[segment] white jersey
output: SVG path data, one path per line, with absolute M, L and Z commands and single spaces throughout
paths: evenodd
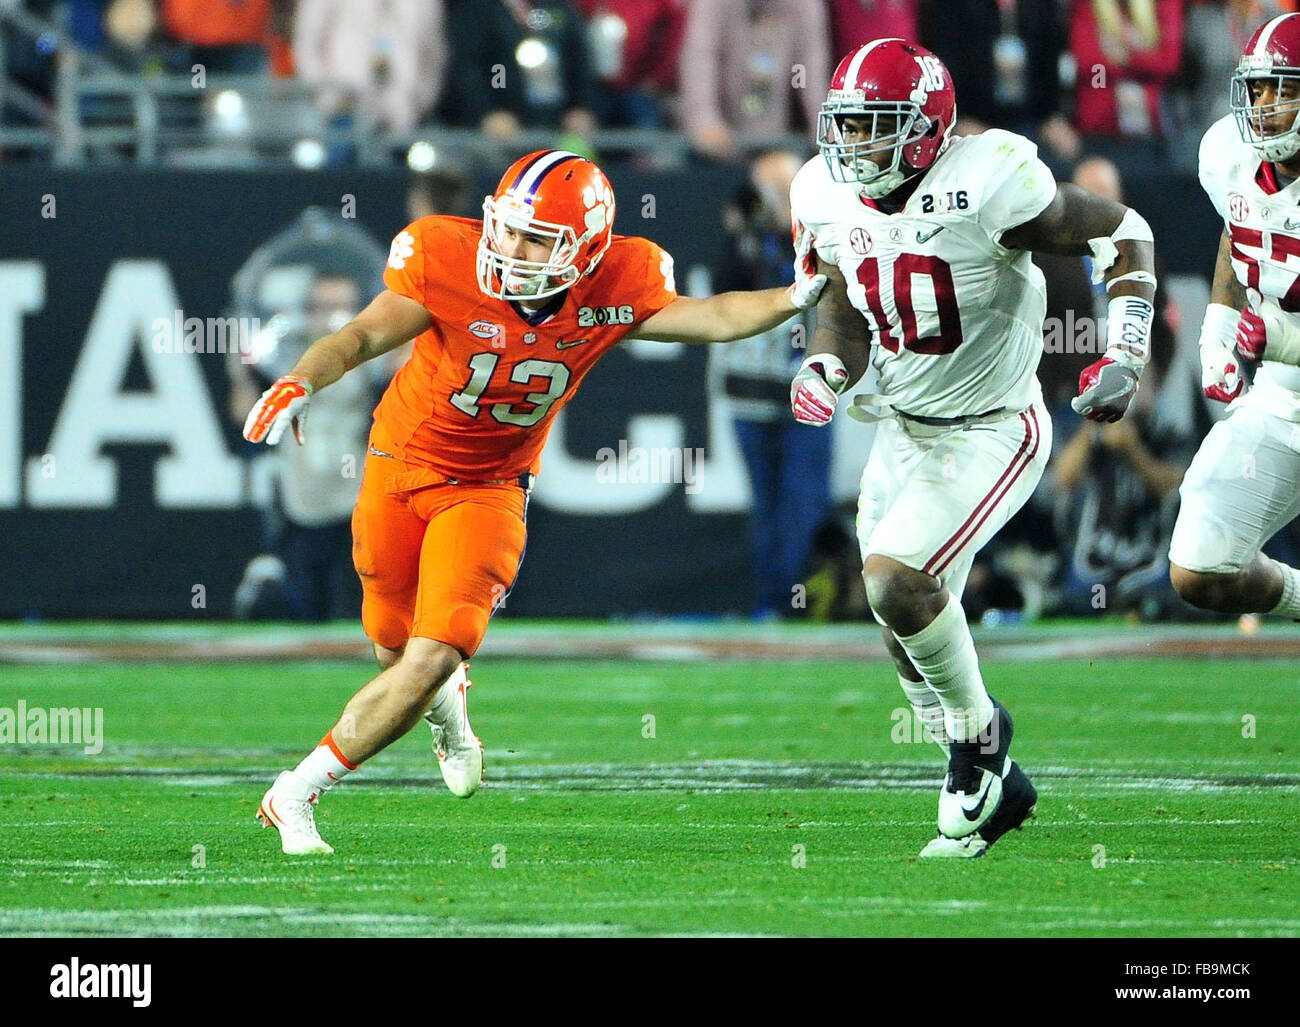
M 1215 122 L 1202 138 L 1199 161 L 1200 182 L 1223 220 L 1231 242 L 1232 267 L 1241 286 L 1259 293 L 1261 305 L 1290 318 L 1300 316 L 1300 182 L 1293 182 L 1280 189 L 1274 168 L 1263 161 L 1254 148 L 1242 140 L 1232 115 Z M 1265 359 L 1255 382 L 1266 387 L 1250 402 L 1265 403 L 1281 416 L 1300 421 L 1300 394 L 1291 395 L 1300 389 L 1300 368 Z
M 1005 249 L 999 241 L 1003 233 L 1038 216 L 1055 197 L 1056 182 L 1029 139 L 1000 129 L 956 139 L 924 175 L 901 211 L 887 215 L 860 194 L 856 185 L 834 182 L 822 156 L 813 157 L 800 171 L 791 186 L 792 214 L 813 232 L 816 251 L 823 261 L 835 263 L 844 276 L 850 301 L 866 318 L 874 335 L 872 362 L 880 376 L 879 390 L 896 409 L 917 416 L 948 418 L 980 414 L 999 408 L 1024 409 L 1040 395 L 1035 372 L 1042 353 L 1046 299 L 1044 278 L 1027 251 Z

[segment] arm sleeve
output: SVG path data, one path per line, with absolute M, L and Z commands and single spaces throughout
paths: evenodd
M 430 233 L 429 226 L 425 222 L 430 219 L 422 219 L 409 225 L 393 239 L 383 277 L 386 288 L 426 306 L 426 255 L 429 249 L 426 238 Z
M 1231 114 L 1212 125 L 1206 132 L 1202 139 L 1199 152 L 1198 171 L 1200 183 L 1220 217 L 1227 221 L 1227 179 L 1224 152 L 1232 152 L 1232 143 L 1238 139 L 1236 127 Z
M 991 129 L 980 137 L 981 142 L 995 144 L 993 150 L 977 165 L 988 168 L 976 209 L 977 218 L 994 242 L 999 242 L 1003 233 L 1033 219 L 1045 209 L 1055 197 L 1057 186 L 1053 174 L 1037 155 L 1037 147 L 1025 137 Z
M 817 166 L 810 167 L 806 164 L 795 177 L 791 185 L 790 196 L 792 220 L 804 225 L 812 234 L 814 241 L 814 250 L 823 263 L 836 264 L 837 250 L 832 241 L 832 233 L 823 229 L 823 215 L 817 202 L 817 190 L 824 184 Z M 821 157 L 814 157 L 811 161 L 820 161 Z
M 635 319 L 639 323 L 670 304 L 679 297 L 676 289 L 673 259 L 668 252 L 652 242 L 645 240 L 646 256 L 644 286 L 635 308 Z

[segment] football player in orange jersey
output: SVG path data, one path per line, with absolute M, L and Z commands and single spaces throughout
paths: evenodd
M 414 222 L 392 242 L 383 291 L 348 325 L 314 343 L 295 367 L 264 393 L 245 421 L 244 438 L 274 445 L 291 426 L 300 443 L 310 397 L 358 365 L 415 338 L 413 354 L 396 374 L 377 408 L 353 522 L 354 561 L 364 587 L 362 621 L 382 670 L 347 703 L 339 720 L 297 768 L 280 774 L 259 805 L 258 818 L 279 830 L 285 853 L 332 852 L 314 824 L 313 805 L 331 785 L 426 718 L 445 782 L 455 795 L 469 797 L 483 781 L 483 747 L 468 723 L 466 665 L 485 635 L 488 619 L 513 585 L 524 547 L 526 501 L 553 418 L 597 360 L 623 338 L 698 343 L 730 341 L 765 332 L 815 303 L 826 277 L 814 274 L 806 240 L 797 238 L 796 281 L 790 287 L 693 299 L 676 295 L 670 255 L 647 239 L 612 235 L 615 195 L 597 165 L 568 151 L 530 153 L 513 164 L 484 204 L 482 221 L 434 215 Z

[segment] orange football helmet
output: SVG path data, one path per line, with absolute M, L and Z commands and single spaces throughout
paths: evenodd
M 506 170 L 493 195 L 484 198 L 483 229 L 476 260 L 479 286 L 486 295 L 509 300 L 534 300 L 556 295 L 595 269 L 610 244 L 615 210 L 614 192 L 602 170 L 594 163 L 572 152 L 545 149 L 520 158 Z M 546 261 L 530 261 L 507 256 L 502 252 L 503 232 L 508 228 L 553 239 L 551 253 Z

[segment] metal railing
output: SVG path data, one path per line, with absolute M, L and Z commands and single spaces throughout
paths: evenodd
M 481 162 L 494 167 L 526 151 L 554 146 L 563 136 L 558 130 L 525 128 L 505 138 L 492 138 L 474 129 L 429 125 L 401 135 L 374 129 L 355 102 L 349 119 L 330 119 L 316 104 L 320 85 L 266 75 L 142 74 L 127 72 L 101 56 L 79 50 L 56 24 L 36 16 L 7 0 L 0 0 L 0 22 L 28 36 L 49 38 L 57 63 L 52 105 L 7 77 L 0 46 L 0 105 L 38 123 L 33 127 L 0 126 L 0 153 L 25 156 L 66 168 L 106 162 L 156 166 L 223 167 L 291 165 L 310 168 L 329 162 L 381 168 L 405 159 L 418 142 L 426 162 L 444 158 L 456 163 Z M 634 155 L 659 168 L 681 166 L 691 150 L 684 134 L 670 130 L 602 129 L 589 142 L 600 155 Z M 751 152 L 769 148 L 808 149 L 808 141 L 798 135 L 739 136 L 740 149 Z

